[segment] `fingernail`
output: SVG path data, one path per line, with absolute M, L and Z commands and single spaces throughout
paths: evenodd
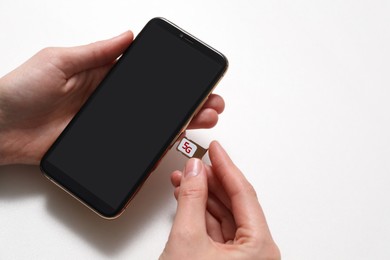
M 200 172 L 202 170 L 203 164 L 200 159 L 195 158 L 191 158 L 187 163 L 185 167 L 184 176 L 184 177 L 197 176 Z

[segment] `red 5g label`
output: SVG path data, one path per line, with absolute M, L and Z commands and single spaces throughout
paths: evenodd
M 197 146 L 193 143 L 187 139 L 185 138 L 183 138 L 180 143 L 178 147 L 176 148 L 184 154 L 189 157 L 192 157 L 196 151 L 197 150 Z
M 190 153 L 192 149 L 192 148 L 189 143 L 189 142 L 186 141 L 186 143 L 185 141 L 182 147 L 183 150 L 184 148 L 184 150 L 187 154 L 191 154 Z

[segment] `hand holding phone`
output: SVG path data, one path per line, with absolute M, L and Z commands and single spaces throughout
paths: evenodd
M 227 68 L 227 59 L 221 54 L 171 23 L 161 18 L 155 18 L 148 23 L 72 120 L 43 158 L 40 167 L 47 177 L 100 215 L 109 218 L 115 217 L 119 215 L 151 172 L 153 168 L 179 136 L 205 101 Z

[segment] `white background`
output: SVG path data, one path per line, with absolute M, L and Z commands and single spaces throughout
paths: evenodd
M 217 127 L 211 130 L 190 131 L 189 137 L 207 146 L 211 140 L 218 139 L 256 188 L 274 237 L 280 248 L 284 259 L 390 259 L 390 50 L 390 3 L 384 0 L 264 1 L 143 1 L 43 1 L 1 0 L 0 5 L 0 75 L 4 75 L 45 46 L 72 46 L 108 38 L 131 28 L 137 34 L 147 21 L 156 16 L 165 17 L 224 53 L 230 60 L 230 69 L 216 90 L 226 100 L 226 108 Z M 45 179 L 35 166 L 12 166 L 0 167 L 0 259 L 157 259 L 164 246 L 170 229 L 176 206 L 169 180 L 170 171 L 183 168 L 186 158 L 172 150 L 142 189 L 122 217 L 114 221 L 104 221 Z

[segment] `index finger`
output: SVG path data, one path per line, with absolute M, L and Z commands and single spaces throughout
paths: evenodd
M 232 211 L 237 227 L 237 229 L 242 229 L 245 231 L 240 233 L 242 235 L 257 236 L 259 230 L 261 235 L 262 234 L 270 235 L 264 214 L 258 200 L 255 190 L 242 173 L 235 165 L 219 143 L 214 141 L 210 144 L 209 155 L 211 161 L 214 174 L 217 176 L 231 201 Z
M 191 121 L 188 127 L 188 129 L 208 128 L 210 128 L 216 125 L 218 120 L 218 114 L 220 114 L 223 112 L 225 105 L 224 99 L 220 96 L 216 94 L 211 94 L 199 112 L 194 117 Z

